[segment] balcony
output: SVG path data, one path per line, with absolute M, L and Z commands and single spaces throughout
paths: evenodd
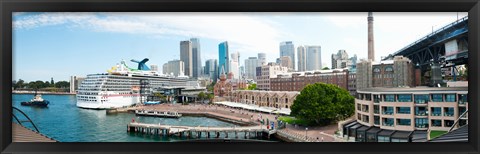
M 439 112 L 437 113 L 431 113 L 431 116 L 441 116 L 441 113 Z
M 460 105 L 464 105 L 468 102 L 460 100 L 458 103 Z
M 382 123 L 382 126 L 386 126 L 393 127 L 394 126 L 393 123 Z
M 428 116 L 427 111 L 420 111 L 414 114 L 417 116 L 427 116 L 427 114 Z
M 454 115 L 454 113 L 452 112 L 448 112 L 444 113 L 444 116 L 451 117 L 455 116 Z
M 381 114 L 388 115 L 393 115 L 393 111 L 385 111 Z
M 374 114 L 379 114 L 379 110 L 377 109 L 378 110 L 374 110 Z
M 424 100 L 415 100 L 415 104 L 428 104 L 428 101 Z
M 427 124 L 417 124 L 416 123 L 415 128 L 428 128 L 429 125 Z

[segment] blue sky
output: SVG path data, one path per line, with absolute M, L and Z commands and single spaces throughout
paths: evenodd
M 256 56 L 260 51 L 267 54 L 267 61 L 272 62 L 279 57 L 279 44 L 283 41 L 293 41 L 295 48 L 299 45 L 320 45 L 322 49 L 322 65 L 331 68 L 331 54 L 345 48 L 350 57 L 356 54 L 360 58 L 367 58 L 367 12 L 351 12 L 349 13 L 15 13 L 13 19 L 13 62 L 13 80 L 23 79 L 28 82 L 38 80 L 49 81 L 52 76 L 55 81 L 66 80 L 73 75 L 82 76 L 95 73 L 103 73 L 112 66 L 123 60 L 150 58 L 149 64 L 157 64 L 161 70 L 162 65 L 170 60 L 179 59 L 179 42 L 194 37 L 200 38 L 202 66 L 207 59 L 218 59 L 218 44 L 224 41 L 229 41 L 230 52 L 240 52 L 241 66 L 248 57 Z M 439 28 L 452 22 L 459 18 L 466 16 L 467 12 L 419 13 L 374 13 L 374 32 L 376 59 L 394 52 L 424 36 Z

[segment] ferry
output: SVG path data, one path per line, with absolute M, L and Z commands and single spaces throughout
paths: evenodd
M 156 71 L 152 71 L 145 63 L 150 59 L 146 58 L 143 61 L 131 60 L 133 62 L 138 63 L 138 67 L 135 69 L 128 66 L 123 59 L 119 64 L 114 66 L 105 73 L 99 74 L 93 74 L 87 75 L 86 79 L 80 83 L 80 85 L 76 94 L 77 101 L 76 105 L 80 108 L 93 109 L 111 109 L 131 106 L 146 101 L 141 99 L 140 90 L 148 91 L 155 87 L 169 86 L 184 87 L 189 86 L 189 77 L 182 75 L 177 76 L 160 74 Z

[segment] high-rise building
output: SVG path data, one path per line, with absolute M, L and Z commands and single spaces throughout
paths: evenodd
M 171 60 L 173 61 L 169 61 L 163 65 L 163 74 L 172 75 L 177 76 L 184 75 L 185 70 L 185 66 L 183 61 L 179 60 Z
M 297 70 L 300 71 L 306 71 L 306 50 L 304 46 L 300 46 L 298 47 L 297 48 L 297 53 L 298 61 Z
M 234 73 L 233 74 L 233 78 L 235 79 L 239 79 L 240 76 L 239 71 L 239 52 L 235 52 L 231 54 L 230 67 L 230 72 Z
M 209 76 L 209 78 L 216 82 L 216 81 L 218 77 L 218 67 L 217 60 L 215 59 L 210 59 L 205 62 L 205 74 Z
M 257 57 L 249 57 L 249 58 L 245 60 L 245 75 L 246 79 L 256 79 L 256 67 L 258 67 L 259 61 Z
M 71 76 L 70 79 L 70 93 L 72 93 L 73 94 L 77 92 L 78 88 L 81 83 L 81 82 L 85 80 L 85 77 L 83 77 Z
M 258 66 L 266 65 L 267 64 L 266 61 L 266 54 L 264 53 L 258 53 L 258 58 L 259 62 L 258 60 L 259 64 Z
M 192 77 L 193 75 L 193 64 L 192 47 L 192 42 L 188 40 L 184 41 L 181 41 L 180 44 L 180 59 L 184 64 L 184 75 Z
M 153 71 L 157 71 L 158 73 L 158 65 L 150 65 L 150 70 Z
M 193 78 L 197 78 L 201 76 L 201 71 L 202 67 L 201 56 L 200 43 L 198 38 L 191 38 L 190 40 L 192 47 L 192 72 L 193 72 L 192 76 Z
M 352 61 L 348 58 L 348 55 L 346 51 L 344 50 L 339 50 L 337 54 L 332 54 L 332 65 L 331 69 L 338 69 L 350 67 L 352 65 Z
M 292 65 L 291 69 L 293 70 L 297 70 L 295 68 L 295 52 L 294 43 L 293 45 L 292 41 L 287 41 L 285 42 L 281 42 L 280 45 L 280 57 L 286 56 L 290 57 L 291 61 L 292 61 Z
M 368 23 L 368 59 L 372 59 L 370 60 L 375 61 L 374 43 L 374 39 L 373 24 L 373 17 L 372 12 L 368 12 L 368 19 L 367 17 Z
M 287 69 L 291 71 L 293 70 L 292 67 L 293 66 L 292 61 L 290 58 L 291 57 L 286 56 L 282 56 L 281 58 L 280 56 L 280 66 L 285 67 L 289 68 Z
M 224 68 L 226 73 L 228 74 L 230 72 L 229 67 L 230 69 L 230 63 L 229 65 L 230 60 L 229 58 L 230 54 L 229 53 L 228 42 L 226 41 L 224 42 L 223 42 L 218 45 L 219 49 L 219 60 L 218 58 L 219 63 L 218 65 L 219 69 L 217 70 L 221 70 L 222 66 Z
M 322 69 L 321 52 L 321 46 L 306 46 L 306 69 L 307 71 L 320 70 Z
M 245 79 L 245 66 L 241 66 L 239 67 L 240 73 L 240 79 Z

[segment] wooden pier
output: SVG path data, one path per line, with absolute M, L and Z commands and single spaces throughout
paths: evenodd
M 49 138 L 39 133 L 26 128 L 16 123 L 12 123 L 12 142 L 57 142 L 56 140 Z
M 264 136 L 268 138 L 277 131 L 273 130 L 269 130 L 264 126 L 259 125 L 255 126 L 235 127 L 202 127 L 182 126 L 162 125 L 156 124 L 152 124 L 138 123 L 134 122 L 127 125 L 127 132 L 133 132 L 147 134 L 151 135 L 168 136 L 173 136 L 193 138 L 203 138 L 201 137 L 210 138 L 219 138 L 221 134 L 224 134 L 225 138 L 228 138 L 229 133 L 235 134 L 231 137 L 238 138 L 246 138 L 244 139 L 255 137 L 259 137 Z

